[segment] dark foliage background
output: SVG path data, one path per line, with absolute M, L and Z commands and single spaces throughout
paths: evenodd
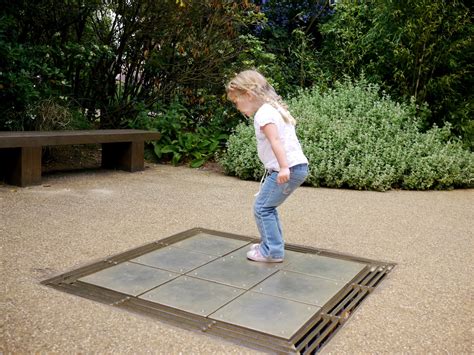
M 428 131 L 435 124 L 441 127 L 448 123 L 453 136 L 462 138 L 465 148 L 473 148 L 472 98 L 473 29 L 469 7 L 463 1 L 393 0 L 334 1 L 324 0 L 248 0 L 235 2 L 224 0 L 66 0 L 0 1 L 0 130 L 34 130 L 135 127 L 162 131 L 164 139 L 153 144 L 153 156 L 160 161 L 189 162 L 194 166 L 200 166 L 224 146 L 229 135 L 243 118 L 225 99 L 224 83 L 234 73 L 247 68 L 257 68 L 266 75 L 282 96 L 289 98 L 298 95 L 300 89 L 317 86 L 321 92 L 330 90 L 347 77 L 356 80 L 362 76 L 368 81 L 378 85 L 395 100 L 401 103 L 415 102 L 419 107 L 423 130 Z

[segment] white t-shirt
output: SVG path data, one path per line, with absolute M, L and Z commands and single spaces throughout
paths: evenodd
M 254 125 L 257 142 L 258 155 L 267 170 L 272 170 L 279 171 L 280 169 L 277 159 L 273 151 L 269 141 L 261 130 L 266 124 L 273 123 L 277 127 L 278 133 L 284 149 L 289 167 L 290 167 L 300 164 L 308 164 L 308 161 L 302 150 L 295 131 L 295 126 L 284 121 L 282 116 L 278 110 L 269 104 L 265 103 L 257 110 L 254 116 Z

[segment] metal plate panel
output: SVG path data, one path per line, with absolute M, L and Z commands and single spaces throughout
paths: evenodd
M 179 273 L 185 273 L 209 262 L 218 257 L 172 247 L 166 247 L 143 255 L 130 261 Z
M 174 247 L 181 248 L 189 250 L 217 256 L 222 256 L 231 252 L 249 243 L 246 241 L 236 239 L 226 238 L 214 235 L 204 233 L 200 233 L 181 241 L 173 244 Z
M 41 282 L 54 288 L 150 316 L 188 328 L 203 330 L 240 343 L 241 340 L 249 345 L 272 353 L 307 352 L 318 351 L 344 323 L 338 321 L 339 317 L 349 316 L 395 265 L 288 244 L 284 262 L 272 264 L 252 262 L 245 257 L 253 238 L 197 228 L 125 252 Z M 330 320 L 331 325 L 321 332 L 316 328 L 320 319 Z M 179 271 L 165 271 L 162 267 Z M 348 283 L 353 278 L 354 285 Z
M 133 263 L 125 262 L 78 279 L 80 281 L 98 286 L 134 296 L 138 295 L 164 283 L 180 275 L 178 274 Z
M 206 280 L 213 281 L 244 289 L 249 289 L 263 280 L 283 267 L 283 263 L 262 263 L 250 261 L 246 258 L 247 247 L 239 250 L 192 271 L 188 275 Z
M 281 270 L 267 279 L 260 284 L 254 287 L 252 291 L 284 298 L 299 302 L 302 302 L 321 307 L 341 290 L 345 283 L 293 272 Z
M 319 310 L 319 307 L 309 305 L 267 295 L 256 293 L 251 291 L 246 293 L 222 308 L 210 316 L 211 319 L 222 321 L 287 339 L 291 338 L 292 335 Z
M 328 257 L 312 254 L 302 254 L 297 257 L 292 257 L 291 260 L 285 270 L 298 272 L 329 279 L 337 281 L 349 281 L 355 277 L 359 272 L 363 270 L 366 264 L 364 264 L 352 261 Z
M 216 283 L 184 276 L 182 276 L 151 291 L 144 294 L 138 297 L 151 301 L 193 313 L 202 316 L 206 316 L 212 313 L 244 292 L 244 290 Z

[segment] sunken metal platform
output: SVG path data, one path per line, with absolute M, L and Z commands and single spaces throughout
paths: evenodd
M 245 258 L 250 245 L 259 241 L 250 237 L 196 228 L 114 256 L 98 262 L 41 282 L 59 290 L 153 317 L 187 329 L 200 330 L 253 348 L 276 353 L 296 353 L 309 354 L 317 352 L 335 333 L 364 299 L 394 267 L 394 263 L 387 263 L 333 253 L 317 249 L 287 244 L 284 262 L 271 264 L 251 262 Z

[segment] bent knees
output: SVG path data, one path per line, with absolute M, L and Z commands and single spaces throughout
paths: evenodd
M 255 203 L 253 207 L 254 216 L 257 218 L 261 218 L 275 213 L 276 209 L 276 207 L 268 207 L 264 205 L 256 203 Z

